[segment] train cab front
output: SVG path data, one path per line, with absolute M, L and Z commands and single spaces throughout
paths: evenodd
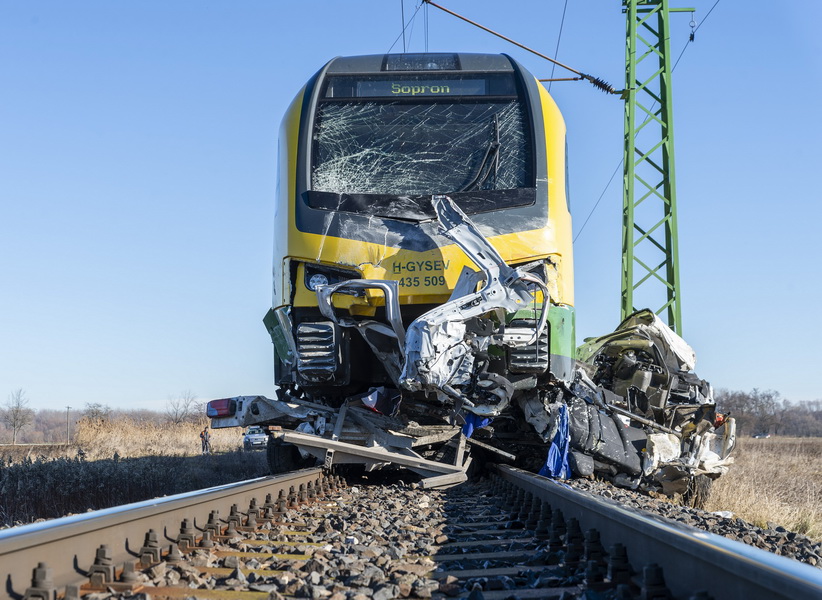
M 328 63 L 298 95 L 284 119 L 280 140 L 279 183 L 275 238 L 274 305 L 264 320 L 275 346 L 276 383 L 288 393 L 335 405 L 350 396 L 382 386 L 452 402 L 482 405 L 506 403 L 518 381 L 570 377 L 574 353 L 571 237 L 565 185 L 565 128 L 555 104 L 535 78 L 507 56 L 479 54 L 405 54 L 337 58 Z

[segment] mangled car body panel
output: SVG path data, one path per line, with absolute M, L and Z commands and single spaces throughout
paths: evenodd
M 607 413 L 614 421 L 623 423 L 621 444 L 612 438 L 594 448 L 581 442 L 571 443 L 574 449 L 607 464 L 632 478 L 632 485 L 639 485 L 642 476 L 653 477 L 666 493 L 684 493 L 693 477 L 703 475 L 714 478 L 726 472 L 733 459 L 730 455 L 735 443 L 735 421 L 716 412 L 712 387 L 693 372 L 697 357 L 691 347 L 650 310 L 640 310 L 626 318 L 613 333 L 588 340 L 580 347 L 578 376 L 572 386 L 571 413 L 591 415 L 595 409 Z M 608 427 L 593 427 L 583 418 L 571 428 L 571 435 L 580 437 L 592 429 L 606 439 Z M 629 463 L 624 463 L 613 457 L 620 454 L 620 444 Z M 672 477 L 681 483 L 675 488 L 668 485 Z

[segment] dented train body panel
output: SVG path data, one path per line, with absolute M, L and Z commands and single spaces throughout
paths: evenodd
M 668 490 L 677 478 L 721 472 L 727 465 L 733 436 L 721 435 L 709 385 L 693 376 L 693 351 L 654 316 L 638 312 L 612 334 L 585 343 L 576 359 L 571 227 L 566 186 L 565 125 L 553 99 L 534 77 L 507 56 L 472 54 L 371 55 L 333 59 L 310 80 L 288 109 L 280 131 L 278 197 L 276 205 L 273 307 L 263 320 L 274 344 L 276 397 L 240 397 L 212 402 L 208 408 L 214 427 L 264 425 L 272 431 L 269 452 L 293 452 L 294 461 L 318 459 L 327 465 L 356 462 L 372 469 L 396 464 L 420 474 L 428 486 L 462 482 L 474 457 L 484 456 L 550 472 L 545 457 L 550 445 L 558 445 L 575 475 L 605 474 L 635 485 L 665 471 Z

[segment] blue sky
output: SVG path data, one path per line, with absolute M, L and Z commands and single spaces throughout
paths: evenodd
M 169 398 L 189 389 L 202 399 L 242 394 L 272 394 L 272 350 L 261 320 L 270 304 L 276 141 L 281 115 L 302 84 L 333 56 L 387 52 L 401 32 L 400 0 L 310 1 L 0 1 L 0 401 L 22 387 L 36 409 L 100 402 L 114 407 L 163 409 Z M 705 20 L 675 71 L 674 92 L 684 336 L 698 353 L 697 372 L 717 387 L 774 389 L 794 401 L 822 398 L 817 379 L 820 338 L 820 160 L 822 76 L 822 6 L 810 0 L 782 4 L 753 0 L 744 6 L 722 0 Z M 573 212 L 577 234 L 622 156 L 622 107 L 620 101 L 581 83 L 561 83 L 551 89 L 567 120 Z M 621 180 L 617 175 L 575 245 L 578 339 L 611 331 L 619 320 Z M 569 2 L 558 59 L 623 88 L 624 21 L 619 2 Z M 441 0 L 442 4 L 551 55 L 556 47 L 564 0 L 510 2 Z M 429 51 L 508 52 L 539 77 L 551 76 L 549 64 L 430 7 L 428 14 Z M 673 17 L 672 47 L 677 54 L 688 42 L 690 14 Z M 408 51 L 425 50 L 424 8 L 409 32 Z M 700 23 L 716 0 L 694 0 Z M 405 0 L 406 19 L 414 12 L 419 0 Z

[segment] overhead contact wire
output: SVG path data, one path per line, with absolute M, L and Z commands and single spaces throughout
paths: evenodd
M 716 1 L 709 11 L 707 12 L 705 17 L 697 26 L 694 30 L 694 34 L 701 27 L 710 15 L 714 9 L 719 4 L 720 0 L 716 0 Z
M 583 231 L 588 222 L 592 216 L 611 184 L 613 180 L 623 164 L 623 160 L 620 161 L 610 178 L 595 204 L 589 213 L 581 227 L 576 236 L 574 236 L 572 241 L 575 243 Z
M 561 19 L 557 42 L 554 55 L 555 61 L 558 57 L 559 48 L 565 20 L 568 3 L 568 0 L 565 0 L 563 11 Z M 550 78 L 553 80 L 556 64 L 552 64 L 551 74 Z M 549 82 L 548 91 L 550 92 L 553 81 Z
M 417 8 L 414 13 L 410 18 L 408 22 L 404 22 L 403 25 L 402 31 L 397 37 L 392 44 L 386 53 L 390 53 L 393 48 L 401 38 L 404 38 L 405 31 L 409 24 L 413 21 L 417 14 L 423 4 L 421 3 Z
M 553 59 L 546 55 L 541 53 L 510 38 L 446 8 L 430 0 L 422 0 L 426 3 L 447 13 L 512 44 L 571 72 L 592 83 L 597 88 L 608 93 L 614 94 L 618 93 L 612 86 L 602 79 L 581 72 L 571 67 Z
M 401 20 L 402 26 L 403 48 L 403 53 L 407 52 L 405 32 L 406 27 L 405 23 L 404 10 L 404 0 L 400 0 L 401 4 Z
M 425 43 L 425 52 L 427 53 L 429 50 L 429 14 L 427 5 L 425 5 L 424 16 L 424 25 L 425 37 L 424 35 Z
M 414 28 L 416 23 L 416 11 L 409 21 L 410 27 L 409 31 L 408 32 L 408 46 L 410 47 L 412 43 L 413 35 Z

